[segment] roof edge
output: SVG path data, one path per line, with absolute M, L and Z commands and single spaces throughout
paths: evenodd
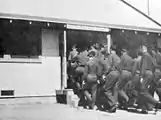
M 95 27 L 99 27 L 115 29 L 125 29 L 130 30 L 141 31 L 148 32 L 161 33 L 161 29 L 153 28 L 141 27 L 126 25 L 111 24 L 96 22 L 83 21 L 73 20 L 66 19 L 60 18 L 44 17 L 36 16 L 24 15 L 9 13 L 0 13 L 0 18 L 9 19 L 25 20 L 32 21 L 47 22 L 51 22 L 63 24 L 79 25 L 81 25 Z

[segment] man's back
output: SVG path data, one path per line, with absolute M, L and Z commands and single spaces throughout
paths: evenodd
M 110 69 L 111 66 L 110 65 L 109 59 L 106 57 L 101 57 L 99 60 L 99 64 L 100 72 L 103 73 L 108 73 Z
M 98 64 L 98 60 L 95 58 L 91 59 L 90 58 L 86 65 L 86 70 L 87 74 L 98 74 L 98 69 L 99 71 Z
M 112 68 L 113 69 L 118 69 L 120 62 L 120 57 L 116 54 L 110 54 L 109 57 L 109 61 L 110 65 Z
M 156 60 L 157 64 L 161 65 L 161 53 L 159 51 L 156 55 Z
M 141 67 L 140 65 L 141 69 L 141 71 L 140 69 L 142 76 L 144 74 L 146 70 L 148 70 L 153 71 L 154 69 L 154 60 L 150 54 L 146 52 L 146 53 L 143 54 L 141 61 Z
M 120 68 L 123 70 L 127 70 L 131 71 L 132 69 L 132 68 L 134 61 L 132 58 L 133 57 L 131 57 L 127 54 L 123 54 L 125 55 L 122 55 L 120 64 Z

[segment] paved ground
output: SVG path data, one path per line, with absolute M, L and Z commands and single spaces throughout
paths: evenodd
M 146 115 L 128 112 L 119 110 L 117 113 L 113 114 L 97 111 L 85 110 L 86 109 L 77 108 L 73 108 L 69 106 L 55 103 L 56 104 L 36 104 L 10 105 L 0 105 L 0 120 L 108 120 L 106 119 L 115 120 L 131 120 L 129 119 L 136 120 L 153 120 L 153 119 L 157 120 L 161 120 L 161 112 L 157 112 L 159 113 L 156 115 L 150 114 Z

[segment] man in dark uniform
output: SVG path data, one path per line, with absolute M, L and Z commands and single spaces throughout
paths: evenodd
M 79 54 L 72 60 L 75 60 L 76 68 L 75 66 L 73 77 L 76 83 L 76 86 L 79 91 L 82 87 L 83 77 L 85 73 L 85 69 L 86 59 L 83 55 Z
M 109 108 L 108 112 L 112 112 L 110 113 L 116 112 L 117 102 L 117 96 L 116 85 L 115 85 L 118 80 L 119 75 L 118 66 L 119 68 L 120 59 L 116 53 L 115 49 L 111 47 L 111 53 L 108 58 L 108 65 L 107 63 L 103 65 L 105 66 L 103 67 L 107 68 L 104 70 L 105 82 L 103 86 L 103 90 L 105 97 L 107 100 L 109 107 Z
M 79 54 L 78 53 L 76 46 L 75 44 L 72 48 L 72 50 L 69 54 L 68 61 L 70 61 Z
M 140 65 L 140 84 L 139 88 L 140 87 L 138 99 L 139 102 L 141 107 L 142 107 L 142 113 L 146 113 L 146 114 L 148 113 L 147 108 L 148 108 L 148 104 L 152 104 L 157 109 L 161 109 L 161 103 L 160 103 L 156 100 L 153 98 L 151 94 L 149 94 L 149 88 L 153 79 L 153 73 L 156 67 L 157 68 L 161 68 L 161 66 L 158 66 L 152 57 L 147 51 L 147 47 L 143 45 L 141 49 L 142 49 L 143 54 Z
M 161 101 L 161 83 L 160 85 L 161 80 L 160 82 L 161 76 L 161 69 L 160 68 L 156 68 L 154 74 L 154 81 L 153 81 L 149 91 L 152 96 L 154 96 L 154 92 L 156 92 L 158 96 L 160 101 Z M 153 58 L 159 66 L 160 64 L 161 66 L 161 55 L 159 47 L 156 52 L 152 52 L 153 54 L 152 53 Z
M 90 51 L 88 55 L 89 57 L 89 61 L 86 63 L 85 68 L 85 77 L 84 75 L 85 80 L 85 84 L 83 88 L 84 88 L 84 94 L 87 99 L 87 102 L 89 103 L 87 103 L 89 107 L 89 109 L 94 109 L 95 104 L 96 100 L 97 90 L 97 85 L 98 85 L 97 83 L 99 70 L 98 61 L 95 56 L 97 54 L 93 51 Z
M 127 109 L 127 107 L 129 99 L 128 95 L 125 93 L 124 89 L 126 85 L 131 79 L 132 75 L 131 77 L 132 66 L 134 61 L 133 61 L 132 57 L 129 56 L 127 51 L 128 50 L 124 49 L 123 48 L 122 53 L 120 65 L 120 68 L 121 72 L 119 81 L 117 83 L 117 88 L 119 96 L 120 99 L 121 97 L 120 105 L 124 105 L 120 107 L 122 107 L 126 109 Z
M 143 54 L 139 51 L 137 54 L 137 58 L 134 59 L 134 63 L 132 69 L 132 77 L 131 86 L 130 87 L 131 91 L 127 91 L 130 92 L 131 96 L 133 100 L 133 101 L 132 105 L 137 104 L 138 98 L 138 93 L 140 89 L 139 87 L 140 85 L 140 66 L 142 55 Z
M 75 67 L 75 62 L 74 58 L 78 55 L 78 51 L 77 50 L 76 45 L 73 45 L 72 50 L 69 54 L 68 59 L 68 72 L 67 70 L 69 77 L 73 82 L 72 78 L 73 80 L 73 76 Z
M 109 62 L 108 57 L 106 54 L 106 52 L 104 49 L 102 52 L 101 50 L 100 57 L 98 57 L 98 62 L 99 68 L 98 72 L 99 70 L 98 76 L 99 82 L 97 95 L 97 99 L 96 104 L 99 110 L 105 110 L 104 107 L 104 106 L 107 102 L 105 101 L 107 101 L 104 96 L 104 92 L 102 90 L 102 85 L 103 87 L 105 80 L 104 82 L 105 77 L 105 73 L 106 75 L 108 71 L 110 67 L 110 66 Z
M 80 98 L 79 103 L 78 105 L 80 106 L 84 106 L 84 107 L 86 106 L 84 98 L 83 89 L 82 90 L 84 78 L 85 72 L 85 65 L 87 61 L 87 57 L 86 52 L 82 51 L 74 58 L 74 59 L 77 66 L 76 67 L 74 70 L 74 74 L 73 76 L 75 83 L 76 89 L 75 87 L 75 92 L 78 96 Z
M 154 92 L 155 90 L 158 96 L 160 101 L 161 101 L 161 69 L 157 68 L 155 71 L 155 81 L 152 83 L 154 83 L 152 89 L 153 87 L 153 91 L 154 90 L 152 94 L 154 94 Z M 161 65 L 161 48 L 158 48 L 156 53 L 155 56 L 156 63 L 159 65 Z

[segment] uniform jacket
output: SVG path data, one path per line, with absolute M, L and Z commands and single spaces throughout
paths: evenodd
M 133 63 L 134 65 L 134 60 L 132 59 L 133 58 L 128 55 L 129 54 L 124 54 L 121 56 L 120 69 L 122 70 L 126 70 L 131 71 L 132 69 Z
M 109 59 L 107 57 L 101 56 L 103 57 L 100 57 L 98 62 L 99 64 L 98 63 L 99 67 L 99 73 L 100 71 L 99 75 L 106 74 L 109 72 L 111 66 L 110 65 Z
M 155 60 L 156 59 L 152 59 L 154 58 L 148 53 L 144 53 L 141 60 L 140 68 L 141 76 L 143 76 L 144 75 L 146 70 L 149 70 L 154 72 L 155 68 L 161 68 L 161 65 L 158 65 Z
M 70 52 L 69 55 L 68 60 L 70 61 L 75 57 L 78 55 L 78 51 L 74 50 Z
M 85 65 L 85 70 L 86 74 L 92 74 L 97 75 L 99 73 L 98 60 L 99 59 L 94 58 L 93 59 L 89 59 L 87 63 Z
M 110 54 L 109 56 L 110 70 L 120 70 L 120 65 L 119 67 L 120 63 L 120 57 L 116 54 Z

